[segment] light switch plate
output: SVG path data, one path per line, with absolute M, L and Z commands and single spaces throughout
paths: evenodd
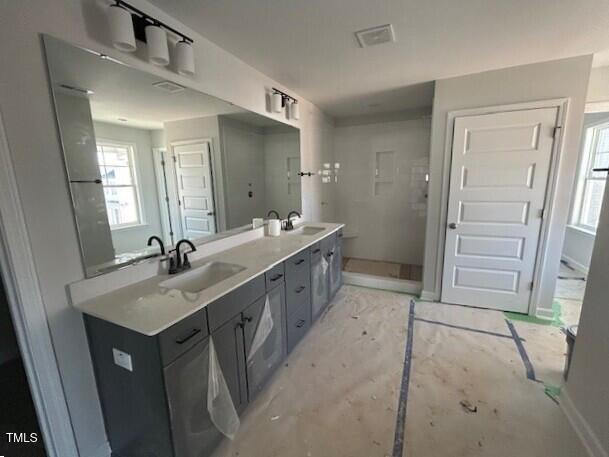
M 113 349 L 113 359 L 115 364 L 129 371 L 133 371 L 132 360 L 131 355 L 127 353 L 114 348 Z

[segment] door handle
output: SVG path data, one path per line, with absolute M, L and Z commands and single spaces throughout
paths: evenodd
M 455 223 L 453 222 L 448 224 L 448 228 L 452 230 L 456 229 L 458 225 Z
M 294 325 L 298 328 L 302 328 L 306 322 L 307 321 L 300 319 L 302 320 L 300 320 Z
M 214 216 L 215 214 L 215 212 L 208 212 L 207 215 L 210 216 Z
M 305 286 L 301 286 L 296 289 L 295 288 L 295 293 L 299 294 L 300 293 L 304 291 L 306 287 Z
M 282 278 L 283 276 L 283 274 L 277 274 L 277 275 L 271 278 L 270 279 L 271 282 L 274 282 Z
M 299 259 L 293 263 L 296 265 L 299 265 L 303 263 L 304 261 L 305 263 L 305 259 Z

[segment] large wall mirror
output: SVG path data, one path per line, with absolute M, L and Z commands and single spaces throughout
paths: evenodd
M 284 218 L 289 211 L 301 209 L 299 130 L 210 96 L 128 66 L 95 52 L 76 47 L 46 35 L 44 40 L 50 79 L 82 254 L 87 276 L 94 276 L 155 254 L 154 247 L 147 247 L 148 237 L 159 235 L 168 246 L 183 238 L 204 242 L 222 232 L 250 227 L 253 218 L 266 216 L 270 210 L 277 210 Z

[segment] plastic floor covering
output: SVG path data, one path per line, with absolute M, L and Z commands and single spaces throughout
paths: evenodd
M 519 321 L 508 321 L 502 312 L 415 301 L 408 295 L 344 285 L 328 309 L 273 377 L 268 386 L 252 403 L 241 418 L 241 426 L 234 441 L 224 440 L 213 457 L 241 456 L 246 457 L 395 457 L 476 456 L 567 457 L 584 456 L 585 452 L 558 404 L 566 344 L 560 328 Z M 412 333 L 407 349 L 409 323 Z

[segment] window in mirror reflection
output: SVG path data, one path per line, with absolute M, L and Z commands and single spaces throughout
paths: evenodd
M 101 140 L 97 142 L 97 153 L 108 218 L 111 229 L 118 229 L 142 224 L 142 218 L 137 185 L 134 146 L 129 144 Z

